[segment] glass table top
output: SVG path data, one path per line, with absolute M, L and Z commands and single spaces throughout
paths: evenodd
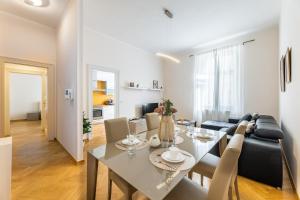
M 152 148 L 149 146 L 140 150 L 136 150 L 135 155 L 129 156 L 127 151 L 123 151 L 117 148 L 114 143 L 108 143 L 110 144 L 102 145 L 89 151 L 90 154 L 117 174 L 138 190 L 151 199 L 160 200 L 167 196 L 167 195 L 180 181 L 188 172 L 188 170 L 182 171 L 169 183 L 164 187 L 158 189 L 157 186 L 162 183 L 174 173 L 169 171 L 160 169 L 156 167 L 150 162 L 149 157 L 150 153 L 158 148 Z M 214 135 L 214 139 L 207 141 L 203 141 L 190 137 L 189 138 L 185 132 L 178 133 L 178 135 L 184 138 L 184 142 L 175 146 L 190 153 L 195 157 L 196 163 L 198 163 L 204 155 L 210 151 L 226 134 L 225 132 L 215 131 L 206 129 L 194 128 L 192 132 L 210 133 Z M 137 135 L 138 138 L 145 139 L 149 139 L 153 134 L 158 134 L 158 130 L 152 130 Z

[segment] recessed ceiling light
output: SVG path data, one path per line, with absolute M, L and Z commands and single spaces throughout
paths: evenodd
M 176 63 L 180 63 L 180 60 L 172 56 L 158 52 L 155 54 L 160 57 L 166 58 Z
M 24 0 L 25 3 L 31 6 L 40 7 L 44 7 L 49 5 L 49 0 Z

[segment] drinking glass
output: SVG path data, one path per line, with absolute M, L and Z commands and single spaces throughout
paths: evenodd
M 188 132 L 188 133 L 193 139 L 194 137 L 194 128 L 192 124 L 190 124 L 187 126 Z
M 127 147 L 127 151 L 130 156 L 134 155 L 136 152 L 135 136 L 131 134 L 127 135 L 128 146 Z

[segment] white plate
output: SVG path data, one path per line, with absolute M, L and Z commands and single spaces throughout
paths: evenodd
M 184 161 L 186 157 L 181 153 L 179 152 L 178 151 L 176 157 L 172 156 L 171 155 L 171 151 L 167 151 L 165 152 L 161 155 L 162 159 L 168 162 L 175 163 L 179 163 Z
M 209 133 L 196 133 L 196 135 L 195 136 L 202 139 L 211 139 L 215 136 L 213 134 Z
M 141 143 L 140 142 L 140 140 L 136 138 L 133 140 L 133 144 L 132 142 L 131 144 L 127 138 L 123 140 L 122 139 L 122 144 L 127 145 L 133 145 Z

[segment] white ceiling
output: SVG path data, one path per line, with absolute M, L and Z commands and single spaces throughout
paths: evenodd
M 182 0 L 85 0 L 84 20 L 85 26 L 141 48 L 154 52 L 158 51 L 169 52 L 181 51 L 209 41 L 254 29 L 278 23 L 280 11 L 280 0 Z M 174 19 L 170 21 L 161 13 L 164 6 L 174 13 Z
M 49 0 L 50 2 L 49 6 L 45 7 L 33 7 L 28 5 L 24 3 L 24 0 L 0 0 L 0 10 L 11 13 L 18 16 L 49 26 L 55 28 L 57 25 L 65 7 L 68 1 L 69 0 Z

